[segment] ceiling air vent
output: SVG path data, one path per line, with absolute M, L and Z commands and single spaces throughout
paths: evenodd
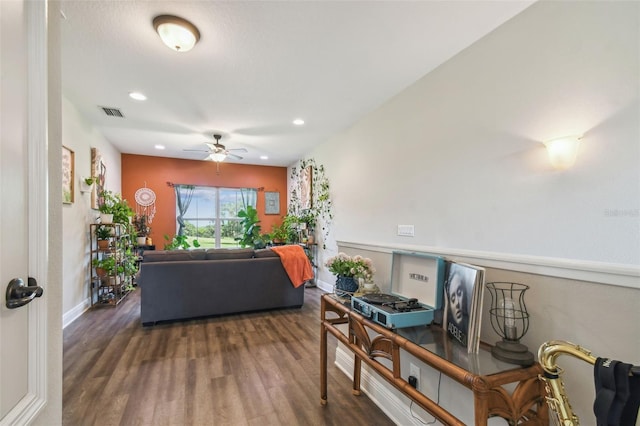
M 104 107 L 100 107 L 104 112 L 107 116 L 124 118 L 124 116 L 120 110 L 116 108 Z

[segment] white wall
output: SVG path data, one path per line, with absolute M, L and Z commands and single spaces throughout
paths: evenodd
M 72 103 L 63 97 L 62 112 L 62 144 L 75 152 L 75 202 L 69 205 L 65 204 L 63 208 L 63 325 L 67 325 L 81 314 L 90 306 L 89 291 L 89 244 L 90 240 L 88 224 L 94 223 L 99 211 L 91 209 L 91 193 L 80 193 L 80 178 L 91 176 L 91 148 L 98 148 L 104 159 L 107 168 L 105 188 L 120 193 L 121 183 L 121 167 L 120 152 L 116 149 L 82 117 Z
M 639 113 L 638 6 L 636 2 L 539 2 L 414 84 L 339 136 L 333 138 L 310 155 L 323 165 L 331 182 L 335 214 L 333 236 L 339 240 L 399 243 L 593 261 L 638 266 L 640 262 L 640 150 Z M 576 165 L 563 173 L 552 169 L 547 160 L 542 140 L 577 133 L 585 134 Z M 397 224 L 415 224 L 416 237 L 411 239 L 395 236 Z M 610 216 L 615 210 L 624 211 L 621 216 Z
M 431 249 L 452 253 L 467 253 L 480 265 L 483 257 L 491 257 L 526 273 L 493 269 L 487 280 L 510 277 L 532 285 L 529 295 L 532 327 L 524 341 L 535 351 L 541 342 L 553 339 L 570 339 L 604 355 L 638 364 L 640 308 L 640 115 L 639 100 L 640 4 L 636 2 L 595 2 L 538 2 L 419 81 L 307 156 L 324 165 L 330 183 L 335 215 L 327 250 L 319 252 L 319 263 L 337 252 L 337 241 Z M 585 134 L 575 167 L 562 172 L 551 169 L 541 141 L 577 133 Z M 577 409 L 591 423 L 592 388 L 584 385 L 592 371 L 583 371 L 569 381 Z M 397 224 L 415 224 L 415 238 L 397 237 Z M 553 264 L 568 274 L 562 279 L 549 273 L 552 268 L 537 272 L 540 264 Z M 585 271 L 598 273 L 597 281 L 565 279 Z M 320 284 L 331 285 L 335 279 L 326 269 L 320 271 Z M 483 329 L 483 340 L 495 341 L 488 326 Z M 600 283 L 620 284 L 628 287 L 608 286 Z M 454 403 L 445 396 L 443 405 Z

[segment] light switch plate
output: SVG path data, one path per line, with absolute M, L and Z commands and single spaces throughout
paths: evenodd
M 400 236 L 407 236 L 411 237 L 415 236 L 414 225 L 398 225 L 397 228 L 397 235 Z

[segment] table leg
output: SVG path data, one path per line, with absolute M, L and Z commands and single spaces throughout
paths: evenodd
M 321 327 L 320 356 L 320 381 L 321 405 L 327 405 L 327 330 L 323 323 L 321 323 Z M 321 320 L 324 320 L 324 300 L 322 300 L 322 315 Z
M 360 386 L 361 378 L 361 358 L 354 354 L 354 362 L 353 383 L 352 394 L 358 396 L 361 394 Z

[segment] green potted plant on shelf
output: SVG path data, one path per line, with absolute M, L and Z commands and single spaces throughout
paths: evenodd
M 97 258 L 92 260 L 92 265 L 95 269 L 97 276 L 104 282 L 111 278 L 115 278 L 117 274 L 124 272 L 124 266 L 117 264 L 115 256 L 105 256 L 104 258 L 98 259 Z
M 113 235 L 111 234 L 112 228 L 102 225 L 98 225 L 95 230 L 95 234 L 97 241 L 98 249 L 105 250 L 109 247 L 109 238 Z
M 285 222 L 284 222 L 279 225 L 273 225 L 272 230 L 270 234 L 271 242 L 275 245 L 285 244 L 289 239 L 289 229 Z
M 142 246 L 146 245 L 146 237 L 148 237 L 150 233 L 151 229 L 148 225 L 148 216 L 143 214 L 141 215 L 136 215 L 133 220 L 133 225 L 137 239 L 137 245 Z
M 111 191 L 106 190 L 99 193 L 99 210 L 101 214 L 101 222 L 106 224 L 113 223 L 127 224 L 130 222 L 130 218 L 134 215 L 134 211 L 128 204 L 127 200 L 123 200 L 120 194 L 115 193 Z

